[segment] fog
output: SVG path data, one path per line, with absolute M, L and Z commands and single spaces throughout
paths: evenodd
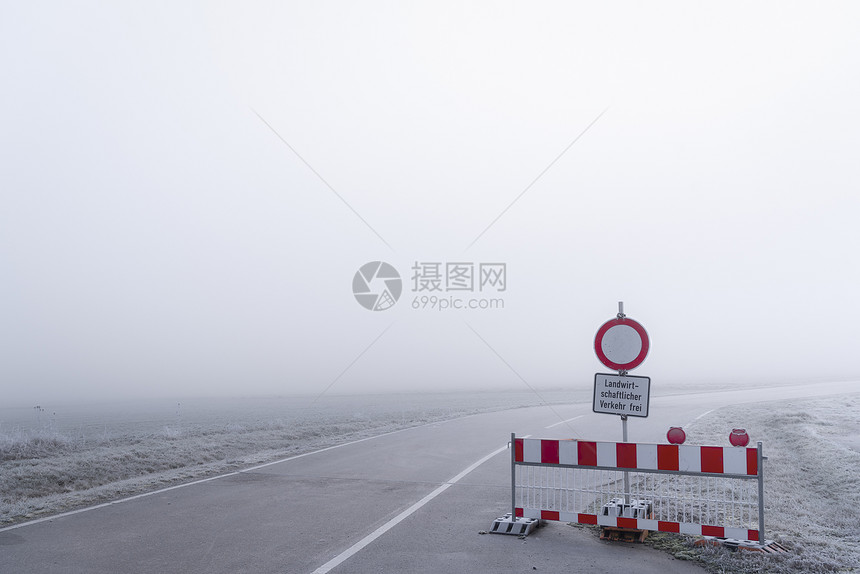
M 322 394 L 402 391 L 588 388 L 602 367 L 592 349 L 595 333 L 619 308 L 644 325 L 652 341 L 649 356 L 632 374 L 650 376 L 654 393 L 663 384 L 791 382 L 860 378 L 857 292 L 860 200 L 860 7 L 851 2 L 791 3 L 386 2 L 94 3 L 6 3 L 0 18 L 0 158 L 0 384 L 6 405 L 145 397 Z M 358 268 L 375 260 L 389 263 L 401 277 L 400 299 L 388 309 L 368 310 L 353 295 Z M 382 293 L 383 279 L 369 282 L 370 294 Z M 455 301 L 493 308 L 454 309 Z

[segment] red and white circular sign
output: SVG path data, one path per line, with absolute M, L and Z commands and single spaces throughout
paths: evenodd
M 596 335 L 594 345 L 596 354 L 601 363 L 612 369 L 622 371 L 632 370 L 641 364 L 647 356 L 649 348 L 649 339 L 647 333 L 642 325 L 636 321 L 626 317 L 611 319 L 601 326 Z

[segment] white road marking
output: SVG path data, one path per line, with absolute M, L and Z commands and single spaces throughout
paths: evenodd
M 714 409 L 710 409 L 710 410 L 704 412 L 697 416 L 694 420 L 697 420 L 712 412 L 713 412 Z
M 445 491 L 483 463 L 500 453 L 508 449 L 507 445 L 496 450 L 480 459 L 415 503 L 340 554 L 316 569 L 311 574 L 325 574 L 333 569 L 370 544 L 385 533 Z
M 545 429 L 549 429 L 562 424 L 581 418 L 585 416 L 586 415 L 580 415 L 575 417 L 558 422 L 548 426 L 544 427 Z

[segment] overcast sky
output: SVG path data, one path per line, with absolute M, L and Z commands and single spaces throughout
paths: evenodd
M 854 2 L 305 2 L 5 2 L 0 10 L 0 381 L 4 402 L 27 404 L 63 399 L 516 388 L 589 388 L 601 366 L 592 348 L 595 333 L 624 300 L 626 313 L 644 325 L 652 340 L 648 359 L 631 374 L 651 376 L 652 393 L 663 384 L 860 378 L 860 264 L 860 5 Z M 387 310 L 368 311 L 353 297 L 354 274 L 371 260 L 388 262 L 402 278 L 400 300 Z M 430 296 L 505 308 L 437 310 Z M 503 264 L 506 283 L 481 282 L 481 264 Z M 433 268 L 441 271 L 440 291 L 429 289 Z M 386 283 L 376 279 L 367 288 L 379 294 Z

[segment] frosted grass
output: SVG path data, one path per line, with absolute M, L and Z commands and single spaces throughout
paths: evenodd
M 536 394 L 530 392 L 419 394 L 347 396 L 245 398 L 239 399 L 198 399 L 91 405 L 41 405 L 37 408 L 0 409 L 0 525 L 6 525 L 227 472 L 395 430 L 481 412 L 552 402 L 582 402 L 589 397 L 559 391 Z
M 719 409 L 700 419 L 688 432 L 688 444 L 727 444 L 730 428 L 746 428 L 752 443 L 762 440 L 765 457 L 765 526 L 767 539 L 777 541 L 791 550 L 789 554 L 769 555 L 746 551 L 733 552 L 720 548 L 682 549 L 675 556 L 699 560 L 709 571 L 730 574 L 765 572 L 776 574 L 803 573 L 854 572 L 860 568 L 860 438 L 860 395 L 846 395 L 822 399 L 762 403 Z

